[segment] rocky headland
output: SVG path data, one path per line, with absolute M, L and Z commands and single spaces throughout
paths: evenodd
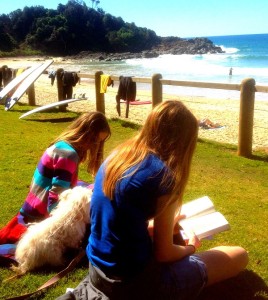
M 152 58 L 160 56 L 158 55 L 169 54 L 177 55 L 186 54 L 194 55 L 199 54 L 205 54 L 224 53 L 221 47 L 215 46 L 212 41 L 207 38 L 202 38 L 184 39 L 176 37 L 162 37 L 157 44 L 150 49 L 139 52 L 127 52 L 109 53 L 103 52 L 83 51 L 78 54 L 67 58 L 76 59 L 88 59 L 92 61 L 115 61 L 128 59 L 147 58 Z

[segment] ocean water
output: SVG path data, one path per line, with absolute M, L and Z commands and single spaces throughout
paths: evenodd
M 82 61 L 77 67 L 82 72 L 92 73 L 96 71 L 100 70 L 107 74 L 116 75 L 144 77 L 150 77 L 156 73 L 161 73 L 163 79 L 191 81 L 217 82 L 222 83 L 232 83 L 239 84 L 244 78 L 254 78 L 257 85 L 268 85 L 268 34 L 253 34 L 249 35 L 217 36 L 208 37 L 214 44 L 221 47 L 226 52 L 222 54 L 188 55 L 162 55 L 156 58 L 146 59 L 134 59 L 115 62 L 91 62 L 87 60 Z M 181 95 L 206 96 L 225 98 L 235 98 L 239 99 L 239 92 L 231 91 L 178 87 L 164 86 L 163 89 L 165 93 L 172 93 Z M 268 94 L 264 93 L 256 93 L 256 99 L 261 99 L 268 100 Z M 232 76 L 229 75 L 230 68 L 232 68 Z M 146 88 L 146 86 L 139 86 L 139 88 Z

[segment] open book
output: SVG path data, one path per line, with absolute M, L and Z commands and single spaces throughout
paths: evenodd
M 208 196 L 205 196 L 189 202 L 183 205 L 182 204 L 181 213 L 182 215 L 186 215 L 186 218 L 180 221 L 180 225 L 183 229 L 182 234 L 185 239 L 187 239 L 187 233 L 194 232 L 200 240 L 201 239 L 208 238 L 220 232 L 225 231 L 230 229 L 230 225 L 224 216 L 220 212 L 216 212 L 215 208 L 213 203 Z

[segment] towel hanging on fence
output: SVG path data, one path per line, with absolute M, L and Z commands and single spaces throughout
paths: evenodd
M 103 74 L 99 77 L 101 77 L 100 89 L 100 93 L 106 93 L 107 89 L 108 86 L 112 85 L 112 88 L 114 83 L 113 80 L 112 81 L 111 76 L 106 74 Z

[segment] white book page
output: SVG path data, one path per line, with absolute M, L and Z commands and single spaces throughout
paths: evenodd
M 190 218 L 199 215 L 199 216 L 202 215 L 207 214 L 215 211 L 215 209 L 213 203 L 208 196 L 204 196 L 195 200 L 193 200 L 187 203 L 182 205 L 181 211 L 181 215 L 186 215 L 186 218 Z
M 181 220 L 180 224 L 183 229 L 185 234 L 189 236 L 190 235 L 192 231 L 193 232 L 197 235 L 199 239 L 203 239 L 204 238 L 209 237 L 217 233 L 230 229 L 230 225 L 226 219 L 221 213 L 217 212 L 214 212 L 209 214 L 194 218 Z

